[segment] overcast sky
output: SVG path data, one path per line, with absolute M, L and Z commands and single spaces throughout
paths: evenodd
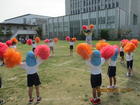
M 0 22 L 4 21 L 6 19 L 22 15 L 27 14 L 35 14 L 49 16 L 53 16 L 53 17 L 57 16 L 61 16 L 65 14 L 65 0 L 0 0 Z

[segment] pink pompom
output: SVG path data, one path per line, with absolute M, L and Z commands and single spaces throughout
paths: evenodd
M 36 47 L 35 51 L 35 55 L 39 57 L 43 60 L 47 60 L 50 55 L 50 48 L 46 45 L 40 45 Z
M 87 30 L 89 28 L 85 25 L 83 25 L 82 28 L 83 30 Z
M 70 41 L 70 37 L 68 36 L 66 36 L 65 40 L 68 41 Z
M 13 41 L 10 40 L 6 41 L 6 45 L 9 47 L 10 46 L 12 46 L 12 42 Z
M 103 58 L 108 59 L 112 57 L 115 53 L 115 48 L 113 46 L 109 45 L 105 47 L 101 50 L 101 54 Z
M 0 42 L 0 58 L 3 58 L 4 57 L 4 53 L 5 53 L 8 47 L 6 44 Z
M 120 53 L 120 49 L 118 45 L 114 45 L 112 46 L 116 49 L 117 48 Z
M 25 42 L 29 45 L 32 45 L 32 41 L 33 40 L 29 39 Z
M 51 40 L 47 39 L 43 41 L 46 43 L 49 43 L 50 41 Z

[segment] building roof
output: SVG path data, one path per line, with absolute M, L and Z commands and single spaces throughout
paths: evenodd
M 4 20 L 6 21 L 10 21 L 9 20 L 22 17 L 31 15 L 35 16 L 39 16 L 43 18 L 49 18 L 51 16 L 46 16 L 33 14 L 26 14 L 24 15 L 23 15 L 15 17 L 8 19 Z
M 25 24 L 12 23 L 0 23 L 0 25 L 14 25 L 27 26 L 37 26 L 37 25 Z

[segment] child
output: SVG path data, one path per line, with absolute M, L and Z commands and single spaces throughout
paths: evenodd
M 127 75 L 128 77 L 132 76 L 133 66 L 133 53 L 129 52 L 126 54 L 127 67 L 128 70 Z
M 91 84 L 93 91 L 92 89 L 93 93 L 93 97 L 90 101 L 94 104 L 98 104 L 101 103 L 100 96 L 101 96 L 100 87 L 102 83 L 102 82 L 101 67 L 105 61 L 102 57 L 101 59 L 101 55 L 99 51 L 97 50 L 95 50 L 92 55 L 90 60 L 86 62 L 88 63 L 88 64 L 91 68 L 91 79 L 90 80 Z
M 54 43 L 52 39 L 50 39 L 50 42 L 48 44 L 52 53 L 52 56 L 56 55 L 54 53 Z
M 3 66 L 4 64 L 2 57 L 1 59 L 0 57 L 0 66 Z M 0 77 L 0 88 L 2 88 L 2 77 Z
M 33 53 L 36 47 L 36 44 L 34 40 L 32 43 L 32 49 Z
M 70 45 L 70 56 L 74 55 L 73 54 L 73 52 L 74 42 L 71 38 L 69 43 Z
M 109 85 L 108 88 L 116 88 L 116 76 L 115 78 L 116 74 L 116 65 L 118 54 L 118 50 L 116 47 L 115 54 L 109 61 L 108 74 L 109 79 L 110 83 L 110 87 Z M 113 84 L 113 82 L 114 82 L 114 83 Z
M 124 50 L 122 45 L 120 48 L 120 51 L 121 63 L 124 63 Z
M 41 60 L 35 57 L 34 53 L 31 51 L 29 53 L 28 51 L 26 58 L 26 62 L 22 63 L 20 66 L 26 70 L 27 74 L 27 85 L 29 88 L 28 94 L 29 96 L 29 103 L 31 104 L 33 102 L 34 98 L 32 97 L 33 85 L 34 85 L 36 90 L 37 102 L 40 102 L 41 100 L 40 94 L 39 87 L 41 83 L 37 72 L 38 68 L 38 67 L 41 63 Z

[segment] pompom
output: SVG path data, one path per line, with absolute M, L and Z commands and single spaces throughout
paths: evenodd
M 129 42 L 125 45 L 124 50 L 126 53 L 131 52 L 133 52 L 136 48 L 135 44 L 131 43 L 133 42 Z
M 68 41 L 70 41 L 70 37 L 68 36 L 66 36 L 65 40 Z
M 99 66 L 101 63 L 101 56 L 100 51 L 97 50 L 93 51 L 93 52 L 91 56 L 91 61 L 90 59 L 91 64 L 93 64 L 95 66 Z
M 123 39 L 121 42 L 121 46 L 123 47 L 130 41 L 127 39 Z
M 35 55 L 40 57 L 41 59 L 46 60 L 47 60 L 50 55 L 50 48 L 46 45 L 40 45 L 36 47 L 35 51 Z
M 38 37 L 36 37 L 35 40 L 36 43 L 40 43 L 40 38 Z
M 89 29 L 94 29 L 94 25 L 92 24 L 90 24 L 89 27 Z
M 89 28 L 85 25 L 83 25 L 82 28 L 83 30 L 87 30 Z
M 11 39 L 12 43 L 16 43 L 17 45 L 18 41 L 16 38 L 13 38 Z
M 4 54 L 6 51 L 8 47 L 6 44 L 0 42 L 0 58 L 3 58 Z
M 25 42 L 29 45 L 33 45 L 31 44 L 33 43 L 31 39 L 29 39 Z
M 72 39 L 73 42 L 76 42 L 77 40 L 74 36 Z
M 115 50 L 113 46 L 109 45 L 107 46 L 102 49 L 101 50 L 101 55 L 104 59 L 108 59 L 112 57 L 115 53 Z
M 53 40 L 56 44 L 58 42 L 58 38 L 54 38 Z
M 22 58 L 20 52 L 18 52 L 14 49 L 12 48 L 8 48 L 5 53 L 4 56 L 4 62 L 7 67 L 11 68 L 15 66 L 20 64 L 22 60 Z
M 78 45 L 77 44 L 76 51 L 82 58 L 86 60 L 86 59 L 90 59 L 89 58 L 92 53 L 92 47 L 88 44 L 86 43 L 82 43 Z
M 36 65 L 37 63 L 35 55 L 32 51 L 29 51 L 26 56 L 26 64 L 31 67 Z
M 135 44 L 136 47 L 138 47 L 139 41 L 137 39 L 133 39 L 130 41 L 134 44 Z
M 116 48 L 113 46 L 115 50 L 115 53 L 111 58 L 112 61 L 116 61 L 118 56 L 119 52 L 118 48 Z
M 49 39 L 45 39 L 44 41 L 45 43 L 49 43 L 51 41 Z
M 104 41 L 98 41 L 100 42 L 96 43 L 96 49 L 99 50 L 100 50 L 109 45 L 110 44 Z
M 6 45 L 9 47 L 10 46 L 12 46 L 12 42 L 13 41 L 10 40 L 6 41 Z

